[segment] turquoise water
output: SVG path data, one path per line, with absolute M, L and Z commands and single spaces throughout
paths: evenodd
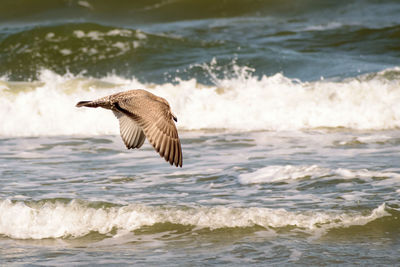
M 0 265 L 136 265 L 140 266 L 279 265 L 398 265 L 400 244 L 400 119 L 399 18 L 400 4 L 395 1 L 231 1 L 216 3 L 209 1 L 115 1 L 40 1 L 3 1 L 0 5 L 0 200 Z M 119 135 L 118 122 L 110 111 L 74 108 L 77 101 L 93 99 L 132 88 L 143 88 L 167 99 L 178 118 L 177 125 L 184 155 L 183 168 L 172 167 L 161 159 L 147 141 L 141 150 L 126 150 Z

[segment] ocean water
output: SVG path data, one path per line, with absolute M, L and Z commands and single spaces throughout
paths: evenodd
M 0 2 L 0 266 L 61 266 L 68 265 L 205 266 L 346 265 L 397 266 L 400 260 L 400 2 L 367 0 L 333 1 L 292 0 L 278 1 L 196 1 L 153 0 L 149 1 L 49 1 L 8 0 Z M 167 99 L 178 118 L 177 125 L 183 149 L 183 168 L 172 167 L 158 155 L 147 141 L 140 150 L 126 150 L 119 134 L 118 122 L 109 110 L 75 108 L 75 103 L 134 88 L 142 88 Z

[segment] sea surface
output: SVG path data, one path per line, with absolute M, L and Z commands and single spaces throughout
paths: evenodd
M 145 0 L 78 0 L 2 0 L 0 4 L 0 266 L 128 265 L 141 266 L 286 266 L 290 265 L 309 266 L 343 265 L 400 266 L 400 2 L 369 0 L 325 1 L 301 0 L 225 0 Z M 141 88 L 167 99 L 178 119 L 177 125 L 183 149 L 183 168 L 172 167 L 157 154 L 147 141 L 140 150 L 126 150 L 119 134 L 118 121 L 109 110 L 75 108 L 77 101 L 96 99 L 116 92 Z

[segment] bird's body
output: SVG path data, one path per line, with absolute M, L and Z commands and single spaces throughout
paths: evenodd
M 144 90 L 139 89 L 122 92 L 111 95 L 92 101 L 82 101 L 76 104 L 77 107 L 100 107 L 112 110 L 115 115 L 119 120 L 121 136 L 125 144 L 128 149 L 142 147 L 146 137 L 160 155 L 162 157 L 171 164 L 182 167 L 183 158 L 181 146 L 177 130 L 173 120 L 177 121 L 176 116 L 172 113 L 168 102 L 164 99 Z

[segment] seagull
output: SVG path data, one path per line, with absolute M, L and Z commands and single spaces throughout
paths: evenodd
M 172 165 L 182 167 L 183 160 L 182 151 L 177 129 L 174 122 L 177 122 L 177 118 L 172 112 L 168 102 L 163 98 L 141 89 L 136 89 L 117 93 L 92 101 L 81 101 L 76 104 L 76 107 L 88 107 L 95 108 L 100 107 L 111 110 L 118 119 L 120 128 L 120 134 L 124 143 L 128 149 L 140 148 L 143 144 L 146 137 L 159 155 Z

